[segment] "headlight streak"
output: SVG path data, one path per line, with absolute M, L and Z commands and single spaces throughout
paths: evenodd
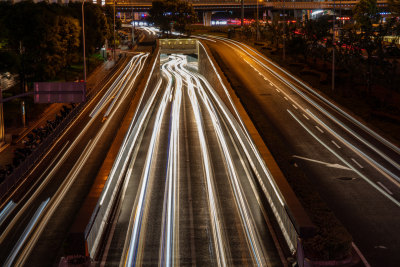
M 246 234 L 247 239 L 251 249 L 253 258 L 258 266 L 266 266 L 266 263 L 263 248 L 250 211 L 248 205 L 248 204 L 239 180 L 237 171 L 229 148 L 221 126 L 221 122 L 218 117 L 217 112 L 214 107 L 205 90 L 199 80 L 200 75 L 196 74 L 196 75 L 186 70 L 185 71 L 194 78 L 197 84 L 197 90 L 203 101 L 213 122 L 214 129 L 216 133 L 223 152 L 229 174 L 230 179 L 236 202 L 239 212 Z M 212 91 L 212 87 L 207 87 L 208 91 Z
M 389 199 L 395 204 L 399 207 L 400 207 L 400 203 L 385 191 L 381 188 L 371 181 L 343 158 L 327 145 L 311 131 L 289 110 L 287 110 L 290 115 L 298 122 L 300 126 L 306 130 L 309 134 L 335 156 L 347 166 L 351 169 L 364 180 Z
M 102 192 L 101 196 L 100 205 L 102 204 L 111 184 L 115 176 L 116 171 L 120 171 L 119 172 L 124 174 L 126 167 L 128 164 L 125 157 L 131 154 L 134 145 L 138 136 L 139 136 L 139 132 L 142 126 L 146 120 L 147 115 L 150 111 L 152 105 L 156 96 L 161 85 L 161 79 L 157 84 L 156 88 L 153 92 L 141 113 L 137 112 L 132 120 L 126 135 L 125 136 L 118 154 L 116 159 L 114 163 L 106 183 L 105 188 Z M 123 158 L 123 165 L 121 168 L 120 163 Z M 137 119 L 136 121 L 137 114 L 140 114 Z M 139 101 L 140 106 L 141 101 Z
M 179 229 L 178 231 L 179 221 L 178 217 L 179 205 L 179 192 L 178 181 L 180 180 L 179 171 L 179 164 L 180 160 L 179 155 L 179 131 L 180 115 L 182 96 L 182 79 L 171 67 L 172 64 L 176 65 L 182 59 L 172 56 L 171 57 L 171 61 L 164 65 L 163 72 L 168 78 L 168 80 L 172 80 L 171 72 L 174 74 L 176 82 L 175 87 L 175 96 L 173 100 L 171 115 L 170 134 L 168 140 L 167 177 L 166 178 L 165 185 L 162 232 L 160 251 L 160 266 L 175 266 L 179 265 L 179 255 L 174 254 L 178 251 L 179 244 L 178 239 Z
M 336 132 L 319 119 L 308 109 L 303 107 L 296 102 L 290 95 L 283 91 L 279 91 L 285 95 L 285 99 L 291 101 L 300 107 L 300 109 L 306 113 L 309 113 L 314 120 L 328 131 L 345 145 L 354 152 L 370 164 L 374 168 L 397 186 L 399 187 L 400 177 L 395 174 L 380 164 L 365 153 L 360 150 L 360 149 L 353 145 L 338 133 Z M 380 154 L 380 150 L 378 153 L 379 154 L 393 165 L 399 165 L 384 154 Z M 325 114 L 334 121 L 336 119 L 329 114 Z M 337 142 L 331 141 L 339 148 L 341 147 L 335 143 Z M 304 114 L 302 115 L 308 120 L 310 119 Z M 251 65 L 251 63 L 245 59 L 244 59 L 247 63 Z M 273 86 L 277 87 L 274 83 L 269 83 Z M 296 109 L 297 109 L 297 106 L 293 105 Z M 359 140 L 364 143 L 364 140 Z M 353 131 L 350 128 L 349 131 Z
M 398 148 L 391 143 L 363 124 L 354 118 L 322 96 L 320 95 L 288 72 L 281 68 L 271 61 L 265 58 L 257 52 L 245 45 L 238 42 L 229 40 L 224 38 L 214 37 L 217 39 L 225 41 L 230 43 L 234 45 L 249 56 L 258 64 L 266 70 L 272 74 L 284 83 L 299 95 L 322 113 L 333 121 L 342 128 L 352 135 L 361 142 L 379 155 L 393 166 L 399 170 L 400 170 L 400 165 L 389 157 L 384 153 L 359 135 L 343 123 L 334 117 L 329 112 L 314 101 L 302 92 L 289 81 L 282 77 L 269 67 L 256 58 L 240 46 L 240 45 L 244 46 L 255 53 L 264 60 L 268 62 L 280 70 L 300 84 L 315 96 L 316 96 L 329 106 L 345 117 L 349 120 L 380 141 L 388 147 L 398 154 L 400 154 L 400 148 Z M 234 49 L 234 47 L 227 45 Z
M 14 266 L 13 263 L 17 255 L 25 241 L 31 231 L 36 224 L 41 215 L 41 214 L 48 203 L 50 199 L 51 198 L 47 198 L 46 200 L 42 202 L 31 219 L 24 231 L 17 242 L 14 246 L 4 265 L 5 266 L 9 267 L 10 266 Z
M 308 109 L 304 108 L 295 101 L 290 95 L 283 91 L 280 92 L 285 95 L 285 99 L 291 101 L 300 107 L 300 109 L 306 113 L 309 113 L 316 122 L 323 127 L 344 144 L 362 158 L 366 161 L 379 172 L 387 178 L 397 186 L 399 186 L 398 182 L 400 181 L 400 177 L 395 174 L 380 164 L 365 153 L 360 150 L 360 149 L 353 145 L 343 137 L 332 129 L 319 119 Z M 395 165 L 398 164 L 383 154 L 379 154 L 384 158 Z M 325 114 L 334 121 L 335 119 L 329 114 Z M 304 114 L 302 115 L 308 120 L 310 119 Z M 332 142 L 339 148 L 340 148 L 333 140 Z M 244 59 L 247 63 L 251 65 L 251 63 Z M 275 84 L 271 83 L 271 85 L 277 87 Z M 296 108 L 297 110 L 297 106 L 293 106 Z M 365 140 L 359 140 L 362 142 Z M 353 130 L 348 129 L 351 131 Z
M 145 65 L 144 63 L 146 59 L 148 56 L 148 54 L 141 56 L 138 61 L 140 61 L 133 67 L 134 68 L 130 71 L 131 75 L 129 80 L 128 79 L 122 84 L 121 88 L 125 88 L 128 82 L 129 81 L 130 81 L 128 86 L 130 87 L 134 84 L 136 80 L 138 75 L 140 74 L 143 69 Z M 104 113 L 104 117 L 108 117 L 111 111 L 122 92 L 122 89 L 120 89 L 117 93 L 113 98 L 113 100 L 109 106 L 105 114 Z M 133 78 L 131 78 L 133 73 L 135 73 Z
M 252 150 L 255 154 L 260 165 L 261 165 L 264 172 L 267 177 L 269 182 L 273 189 L 282 206 L 285 206 L 283 199 L 273 179 L 271 174 L 266 165 L 248 132 L 246 127 L 241 119 L 239 114 L 227 89 L 225 86 L 212 61 L 207 52 L 207 56 L 213 67 L 214 71 L 218 77 L 219 81 L 224 89 L 225 93 L 228 98 L 233 109 L 236 115 L 236 118 L 240 124 L 243 132 L 245 134 L 247 142 L 251 145 Z M 218 99 L 217 95 L 214 91 L 210 91 L 214 98 Z M 208 82 L 208 81 L 203 78 L 202 81 L 207 84 L 207 87 L 211 87 Z M 260 180 L 261 185 L 264 187 L 264 182 Z M 202 43 L 198 43 L 202 46 L 205 51 L 206 51 Z M 221 110 L 225 113 L 224 109 Z M 201 76 L 198 77 L 201 79 Z M 222 103 L 222 101 L 219 102 Z
M 150 169 L 152 162 L 157 138 L 160 132 L 162 120 L 165 112 L 168 100 L 168 96 L 171 89 L 171 85 L 172 81 L 168 80 L 167 88 L 164 93 L 159 107 L 156 116 L 153 132 L 151 137 L 149 149 L 146 158 L 144 167 L 144 171 L 139 188 L 139 195 L 137 199 L 136 207 L 134 210 L 133 229 L 130 240 L 129 245 L 128 251 L 125 262 L 125 266 L 135 266 L 136 264 L 137 254 L 139 247 L 140 230 L 142 222 L 143 214 L 145 206 L 145 200 L 147 192 L 149 179 L 150 175 Z
M 137 110 L 133 117 L 126 135 L 125 136 L 118 154 L 116 159 L 113 164 L 109 177 L 106 182 L 105 188 L 101 195 L 101 199 L 98 206 L 102 206 L 103 202 L 107 196 L 109 190 L 114 178 L 117 177 L 118 181 L 122 179 L 129 162 L 127 158 L 131 156 L 133 150 L 138 138 L 140 132 L 144 124 L 148 118 L 148 114 L 153 108 L 156 96 L 157 96 L 162 83 L 161 78 L 158 82 L 149 99 L 148 99 L 141 112 L 140 113 L 140 108 L 144 101 L 144 97 L 146 94 L 152 76 L 156 65 L 156 61 L 154 61 L 153 65 L 148 78 L 146 82 L 144 90 L 139 101 Z M 103 216 L 108 216 L 106 215 L 110 212 L 111 206 L 109 202 Z M 93 247 L 95 249 L 101 235 L 97 235 Z M 129 169 L 125 177 L 129 177 L 130 171 Z M 114 195 L 117 193 L 113 190 L 112 194 Z M 109 199 L 115 199 L 112 195 Z M 91 251 L 91 255 L 95 254 Z M 159 50 L 157 56 L 159 56 Z M 101 223 L 105 224 L 105 221 Z
M 140 55 L 141 56 L 144 54 L 139 54 L 134 56 L 117 78 L 105 93 L 92 111 L 89 116 L 94 117 L 107 103 L 108 102 L 112 99 L 113 95 L 115 95 L 115 91 L 119 92 L 122 88 L 121 84 L 133 74 L 128 70 L 131 70 L 136 64 Z
M 231 126 L 231 128 L 235 133 L 239 140 L 240 144 L 243 149 L 261 187 L 265 195 L 269 201 L 271 207 L 281 228 L 283 234 L 291 250 L 291 251 L 295 251 L 295 245 L 290 238 L 290 236 L 279 214 L 276 206 L 267 190 L 262 177 L 262 173 L 264 173 L 271 186 L 272 190 L 274 191 L 275 195 L 283 208 L 285 206 L 284 202 L 272 176 L 260 155 L 258 150 L 255 146 L 252 140 L 240 126 L 231 113 L 227 111 L 228 109 L 218 95 L 214 90 L 209 90 L 209 92 L 213 98 L 216 103 L 220 106 L 220 109 Z M 198 76 L 207 86 L 207 88 L 213 88 L 208 83 L 202 76 L 198 75 Z M 257 167 L 257 163 L 252 160 L 254 156 L 256 157 L 258 164 L 261 168 L 261 172 L 259 172 Z M 250 149 L 246 148 L 250 145 Z M 249 152 L 253 152 L 253 155 Z M 193 74 L 197 75 L 196 73 Z
M 30 240 L 24 248 L 22 252 L 18 256 L 18 262 L 23 265 L 37 240 L 40 234 L 43 230 L 45 225 L 51 217 L 73 182 L 74 182 L 79 172 L 88 158 L 102 134 L 109 124 L 107 123 L 103 125 L 101 130 L 96 134 L 95 141 L 89 146 L 91 139 L 85 148 L 77 162 L 71 170 L 61 186 L 54 196 L 56 196 L 49 201 L 49 208 L 47 208 L 45 213 L 41 216 L 43 217 L 40 221 L 39 226 L 34 229 L 33 233 L 29 235 Z M 58 163 L 46 177 L 52 177 L 60 165 L 71 152 L 83 135 L 87 130 L 93 122 L 97 115 L 98 114 L 94 114 L 93 117 L 85 127 L 79 134 Z M 116 108 L 110 116 L 112 118 L 116 111 L 121 104 L 122 103 L 118 103 Z M 68 141 L 56 157 L 57 158 L 67 145 L 70 142 Z M 21 211 L 26 209 L 25 205 L 15 217 L 20 217 Z M 4 231 L 0 239 L 0 243 L 3 242 Z M 38 194 L 39 191 L 37 191 L 32 195 Z M 81 114 L 85 111 L 88 107 L 86 107 Z M 9 232 L 9 229 L 7 228 L 6 232 Z M 125 91 L 124 96 L 128 93 Z M 45 179 L 47 184 L 48 178 Z M 32 201 L 31 197 L 28 202 Z M 102 109 L 103 107 L 99 108 Z
M 178 72 L 185 77 L 187 85 L 189 97 L 194 114 L 200 141 L 200 145 L 204 172 L 205 172 L 208 204 L 210 210 L 211 228 L 213 236 L 214 248 L 218 266 L 227 266 L 227 254 L 229 255 L 228 247 L 225 246 L 226 237 L 222 229 L 221 223 L 222 219 L 218 211 L 218 203 L 213 176 L 208 147 L 205 135 L 203 122 L 201 114 L 200 105 L 199 105 L 192 81 L 192 77 L 182 68 L 178 68 Z M 198 79 L 195 79 L 196 83 L 199 85 Z
M 382 175 L 386 177 L 390 180 L 397 186 L 399 186 L 400 177 L 399 177 L 394 174 L 389 170 L 388 170 L 359 149 L 353 145 L 348 141 L 337 133 L 327 125 L 323 122 L 315 115 L 309 110 L 307 108 L 307 113 L 324 128 L 333 135 L 335 136 L 343 143 L 357 153 L 361 157 L 372 165 L 377 165 L 378 168 L 376 168 Z M 395 179 L 391 178 L 394 177 Z
M 8 214 L 12 211 L 16 204 L 16 203 L 11 200 L 11 201 L 8 202 L 2 210 L 0 214 L 0 225 L 2 225 L 4 219 L 5 220 L 7 218 Z
M 271 173 L 265 163 L 246 128 L 232 100 L 230 95 L 213 63 L 209 56 L 207 52 L 206 53 L 208 58 L 219 81 L 223 88 L 236 115 L 236 119 L 240 125 L 232 126 L 233 129 L 241 129 L 245 139 L 247 139 L 245 143 L 240 137 L 239 140 L 249 160 L 251 166 L 252 166 L 257 178 L 266 198 L 267 198 L 273 212 L 276 218 L 284 236 L 287 243 L 291 251 L 294 252 L 296 248 L 295 240 L 292 240 L 289 233 L 284 224 L 284 219 L 286 218 L 281 218 L 279 211 L 280 208 L 276 206 L 275 202 L 269 194 L 263 179 L 261 177 L 254 162 L 253 162 L 249 152 L 244 144 L 246 143 L 251 146 L 251 150 L 254 154 L 261 169 L 268 181 L 275 195 L 283 209 L 285 208 L 283 197 L 280 192 L 276 185 Z M 211 89 L 210 93 L 219 104 L 221 106 L 225 106 L 223 102 L 215 92 Z M 221 110 L 225 115 L 231 125 L 233 125 L 233 121 L 229 118 L 234 115 L 229 115 L 223 107 Z M 208 87 L 212 87 L 205 78 L 194 73 L 194 75 L 198 76 Z M 201 42 L 198 43 L 203 47 L 204 51 L 206 50 Z

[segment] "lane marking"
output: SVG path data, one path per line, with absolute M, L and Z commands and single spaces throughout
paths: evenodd
M 377 183 L 388 193 L 391 195 L 393 195 L 393 193 L 384 185 L 379 181 Z
M 345 166 L 335 163 L 329 163 L 317 160 L 304 157 L 295 155 L 292 156 L 292 157 L 316 163 L 322 164 L 328 167 L 337 168 L 347 170 L 351 170 L 351 169 Z M 295 167 L 297 167 L 296 165 Z
M 374 188 L 391 201 L 398 207 L 400 207 L 400 202 L 389 194 L 375 183 L 368 178 L 353 166 L 346 160 L 342 157 L 326 144 L 319 138 L 296 117 L 291 111 L 287 109 L 287 111 L 300 126 L 306 131 L 317 141 L 330 152 L 346 165 L 351 169 L 360 177 L 366 182 Z
M 330 141 L 336 146 L 336 147 L 340 149 L 341 147 L 333 140 Z
M 292 105 L 295 109 L 299 109 L 298 108 L 296 105 L 292 104 Z
M 285 95 L 284 98 L 284 99 L 288 101 L 288 99 Z
M 324 133 L 324 131 L 320 128 L 317 126 L 314 127 L 322 133 Z
M 350 159 L 355 163 L 355 164 L 359 166 L 359 168 L 363 168 L 363 166 L 353 158 Z
M 304 114 L 302 114 L 304 118 L 305 117 L 307 120 L 311 120 Z
M 242 48 L 245 47 L 249 49 L 258 55 L 263 59 L 269 62 L 294 79 L 327 104 L 343 115 L 348 119 L 365 130 L 373 136 L 383 142 L 389 147 L 398 153 L 400 153 L 400 149 L 385 139 L 380 136 L 376 133 L 352 117 L 315 92 L 310 88 L 306 85 L 288 73 L 283 69 L 279 68 L 277 65 L 265 58 L 260 55 L 252 49 L 245 45 L 239 46 L 236 41 L 234 42 L 224 39 L 225 41 L 230 43 L 236 46 L 244 51 L 248 55 L 252 58 L 261 66 L 283 82 L 287 84 L 289 87 L 300 95 L 307 101 L 318 109 L 344 129 L 355 137 L 360 141 L 372 149 L 390 163 L 398 169 L 400 169 L 400 165 L 370 143 L 357 134 L 347 126 L 343 124 L 335 118 L 319 105 L 308 97 L 298 89 L 294 87 L 292 83 L 284 79 L 279 75 L 249 53 Z M 374 161 L 369 157 L 363 153 L 363 156 L 368 158 L 367 162 L 372 163 L 373 168 L 377 168 L 379 167 L 378 171 L 388 178 L 396 183 L 400 181 L 400 177 L 396 176 L 390 171 L 378 163 Z M 351 146 L 352 149 L 356 149 L 355 147 L 349 144 L 345 143 L 347 145 Z M 235 48 L 229 44 L 226 45 Z M 361 154 L 363 152 L 357 151 Z
M 265 76 L 264 79 L 265 80 L 267 81 L 268 80 Z
M 353 248 L 359 256 L 361 260 L 365 266 L 366 267 L 371 267 L 371 266 L 368 262 L 364 256 L 355 244 L 353 241 L 352 244 L 351 242 Z

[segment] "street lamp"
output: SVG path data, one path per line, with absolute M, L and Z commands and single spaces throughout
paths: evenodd
M 114 63 L 116 60 L 116 46 L 115 29 L 116 25 L 115 24 L 115 6 L 117 1 L 115 0 L 114 1 L 114 7 L 113 5 L 114 9 L 113 11 L 114 13 L 114 21 L 113 19 L 114 23 L 113 21 L 114 34 L 113 39 L 114 37 L 113 43 L 114 41 L 114 54 L 113 52 L 114 58 Z
M 283 61 L 285 61 L 285 42 L 286 34 L 285 36 L 286 32 L 286 17 L 285 2 L 286 1 L 282 0 L 283 5 L 284 17 L 283 35 Z
M 244 24 L 244 0 L 241 0 L 241 28 L 243 28 Z
M 332 38 L 332 91 L 336 90 L 335 89 L 335 24 L 336 20 L 335 11 L 335 0 L 333 0 L 333 13 Z
M 85 44 L 85 33 L 84 24 L 85 26 L 84 19 L 84 6 L 85 0 L 83 0 L 82 3 L 82 31 L 83 47 L 83 53 L 84 69 L 84 82 L 86 82 L 86 61 Z
M 261 0 L 256 0 L 257 3 L 256 8 L 257 6 L 256 11 L 257 9 L 256 14 L 257 12 L 256 17 L 257 15 L 256 20 L 256 39 L 258 42 L 259 38 L 259 2 L 263 1 Z

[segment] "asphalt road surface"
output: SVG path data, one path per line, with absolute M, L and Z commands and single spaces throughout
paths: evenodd
M 400 227 L 400 149 L 392 144 L 329 100 L 263 56 L 252 48 L 235 41 L 219 37 L 199 36 L 219 58 L 220 62 L 229 70 L 226 75 L 241 85 L 235 89 L 258 128 L 263 133 L 271 130 L 262 123 L 267 119 L 279 133 L 285 144 L 286 162 L 293 162 L 304 171 L 318 190 L 320 194 L 354 238 L 353 246 L 358 247 L 365 257 L 364 264 L 374 266 L 400 266 Z
M 132 128 L 128 132 L 120 151 L 127 149 L 132 152 L 127 156 L 114 163 L 114 169 L 125 169 L 121 201 L 102 258 L 104 266 L 137 265 L 188 266 L 222 266 L 227 265 L 246 266 L 250 265 L 269 266 L 282 266 L 282 260 L 272 234 L 268 230 L 266 214 L 259 201 L 259 192 L 256 187 L 254 174 L 250 165 L 254 160 L 254 154 L 246 150 L 249 146 L 241 127 L 206 80 L 197 73 L 197 62 L 187 62 L 187 57 L 182 55 L 173 55 L 168 57 L 164 55 L 161 59 L 162 77 L 155 88 L 150 88 L 151 95 L 145 99 L 132 122 Z

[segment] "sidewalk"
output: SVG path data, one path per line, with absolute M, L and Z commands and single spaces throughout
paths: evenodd
M 70 104 L 58 103 L 54 103 L 49 106 L 36 120 L 27 122 L 26 128 L 22 127 L 9 127 L 5 129 L 5 134 L 12 137 L 12 140 L 8 140 L 0 146 L 0 169 L 4 168 L 8 164 L 12 164 L 14 156 L 14 150 L 18 148 L 23 148 L 24 146 L 23 141 L 25 137 L 35 129 L 39 127 L 46 126 L 48 120 L 54 120 L 57 114 L 59 114 L 62 109 L 63 105 L 68 106 Z M 113 62 L 106 61 L 95 69 L 89 76 L 87 80 L 87 94 L 95 89 L 96 88 L 102 85 L 100 84 L 106 76 L 112 71 L 114 64 Z

